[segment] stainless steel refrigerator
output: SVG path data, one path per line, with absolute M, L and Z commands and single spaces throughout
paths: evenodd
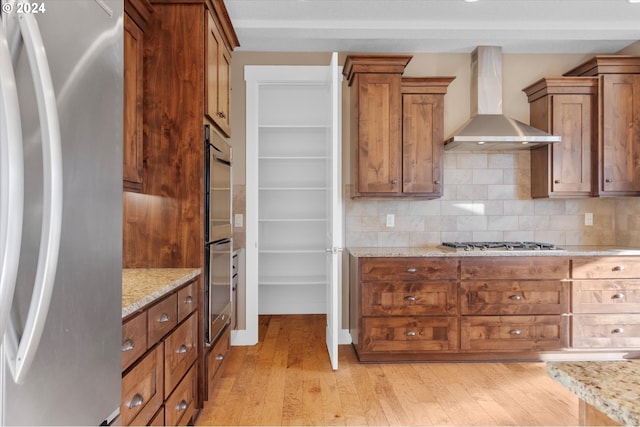
M 1 0 L 2 14 L 0 34 L 0 268 L 0 425 L 96 425 L 113 420 L 118 415 L 121 376 L 120 367 L 122 254 L 122 178 L 123 0 L 51 0 L 32 2 Z

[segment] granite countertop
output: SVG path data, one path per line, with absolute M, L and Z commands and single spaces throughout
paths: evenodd
M 547 362 L 547 371 L 550 376 L 580 398 L 622 425 L 640 425 L 640 365 L 640 361 L 611 361 L 575 362 Z
M 197 277 L 201 272 L 199 268 L 150 268 L 146 269 L 123 269 L 122 294 L 122 319 L 136 311 L 184 284 Z
M 423 247 L 352 247 L 348 248 L 349 253 L 356 257 L 450 257 L 505 256 L 629 256 L 640 256 L 640 249 L 634 248 L 625 248 L 609 246 L 566 246 L 561 250 L 517 251 L 519 250 L 507 251 L 463 251 L 457 252 L 453 250 L 444 249 L 438 246 L 425 246 Z

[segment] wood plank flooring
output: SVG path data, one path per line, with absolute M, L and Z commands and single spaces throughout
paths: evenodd
M 578 425 L 578 398 L 548 377 L 543 363 L 416 363 L 360 364 L 351 346 L 339 346 L 339 371 L 331 369 L 325 345 L 325 315 L 260 315 L 259 344 L 249 347 L 232 347 L 224 369 L 219 375 L 218 383 L 197 420 L 196 425 L 252 426 L 325 425 L 369 426 L 450 425 L 528 425 L 545 426 Z

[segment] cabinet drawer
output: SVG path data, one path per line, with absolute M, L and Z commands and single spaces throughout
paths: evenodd
M 457 279 L 457 261 L 449 259 L 402 258 L 366 258 L 361 260 L 360 264 L 361 280 L 365 281 L 386 280 L 430 280 L 453 279 Z
M 569 259 L 562 257 L 549 257 L 527 256 L 525 257 L 512 257 L 508 258 L 504 257 L 488 258 L 490 257 L 466 258 L 461 261 L 461 277 L 463 280 L 502 279 L 512 280 L 516 279 L 533 280 L 564 279 L 569 277 Z
M 362 311 L 364 316 L 380 316 L 389 315 L 412 316 L 457 314 L 457 282 L 369 282 L 362 285 Z
M 180 322 L 184 319 L 197 308 L 197 287 L 196 285 L 197 281 L 195 281 L 190 284 L 179 290 L 177 295 L 178 309 L 178 322 Z
M 556 281 L 469 281 L 461 283 L 461 314 L 489 314 L 493 315 L 508 314 L 563 314 L 569 311 L 569 296 L 568 283 Z
M 197 355 L 197 315 L 192 315 L 186 320 L 172 333 L 165 339 L 165 393 L 169 394 L 196 359 Z
M 209 396 L 211 395 L 212 387 L 215 378 L 230 349 L 230 327 L 226 327 L 224 332 L 222 333 L 207 357 L 207 392 Z
M 572 260 L 572 277 L 577 279 L 624 278 L 640 278 L 640 258 L 636 257 L 580 257 Z
M 165 426 L 164 417 L 164 409 L 165 408 L 161 407 L 148 424 L 148 426 Z
M 146 311 L 137 315 L 123 324 L 122 331 L 122 341 L 121 348 L 122 352 L 121 363 L 121 370 L 123 371 L 131 365 L 136 360 L 146 352 L 147 348 L 147 312 Z
M 146 425 L 156 413 L 162 404 L 163 398 L 163 345 L 159 344 L 155 349 L 150 352 L 128 373 L 122 378 L 122 388 L 120 412 L 123 425 Z
M 362 338 L 361 343 L 362 351 L 369 352 L 404 352 L 455 351 L 458 347 L 458 321 L 456 317 L 393 317 L 389 318 L 362 318 Z
M 640 347 L 640 314 L 625 314 L 621 315 L 613 314 L 599 314 L 597 315 L 574 315 L 572 318 L 572 346 L 576 348 L 615 348 Z
M 150 346 L 154 345 L 158 341 L 177 325 L 177 296 L 174 292 L 174 294 L 152 306 L 148 311 L 148 342 Z
M 556 350 L 566 347 L 568 335 L 568 326 L 567 317 L 561 316 L 469 316 L 461 318 L 461 349 L 469 351 L 527 351 Z
M 572 311 L 575 313 L 636 313 L 640 312 L 640 280 L 611 280 L 607 281 L 603 280 L 590 280 L 588 281 L 575 281 L 572 285 Z
M 165 406 L 165 421 L 167 426 L 187 425 L 195 413 L 195 404 L 196 386 L 195 375 L 196 367 L 194 364 L 189 371 L 166 401 Z

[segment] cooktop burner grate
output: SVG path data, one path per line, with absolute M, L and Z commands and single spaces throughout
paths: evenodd
M 443 242 L 441 246 L 446 249 L 460 251 L 474 251 L 479 250 L 490 251 L 511 250 L 526 251 L 549 250 L 563 250 L 562 248 L 558 247 L 554 244 L 541 242 Z

